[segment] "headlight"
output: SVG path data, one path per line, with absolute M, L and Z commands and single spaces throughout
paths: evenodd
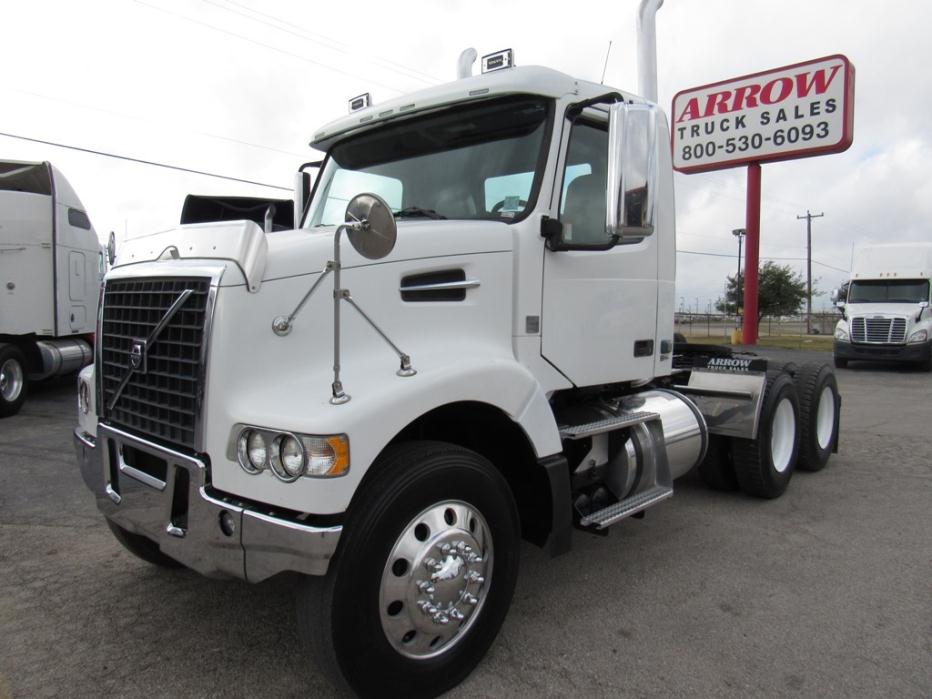
M 237 441 L 237 459 L 244 470 L 251 473 L 257 473 L 266 468 L 268 453 L 268 447 L 264 436 L 261 432 L 254 430 L 244 430 L 240 435 Z
M 908 339 L 908 343 L 920 343 L 925 342 L 928 338 L 928 331 L 924 329 L 913 332 Z
M 304 474 L 306 459 L 304 448 L 300 441 L 294 435 L 284 434 L 276 438 L 276 453 L 272 463 L 274 473 L 283 480 L 289 481 L 297 479 Z
M 849 341 L 849 333 L 842 326 L 837 326 L 834 335 L 834 339 L 841 341 Z
M 235 425 L 228 453 L 229 458 L 237 460 L 245 471 L 254 475 L 269 467 L 278 479 L 291 483 L 303 476 L 328 478 L 341 476 L 349 472 L 349 449 L 348 438 L 344 435 L 314 436 L 241 425 Z

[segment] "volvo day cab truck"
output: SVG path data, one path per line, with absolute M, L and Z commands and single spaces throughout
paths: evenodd
M 844 369 L 850 361 L 859 360 L 914 363 L 927 371 L 932 370 L 932 314 L 929 310 L 932 272 L 932 243 L 897 243 L 863 246 L 856 251 L 851 277 L 845 293 L 833 291 L 833 300 L 843 315 L 836 325 L 833 344 L 834 366 Z
M 104 262 L 100 244 L 82 203 L 62 173 L 48 162 L 24 162 L 0 160 L 0 418 L 18 413 L 26 397 L 31 382 L 76 372 L 92 360 L 91 341 L 96 326 L 98 297 Z
M 357 98 L 349 114 L 315 132 L 312 144 L 327 154 L 310 193 L 303 175 L 296 181 L 295 230 L 266 232 L 253 221 L 203 222 L 127 242 L 106 277 L 95 363 L 80 374 L 94 400 L 82 406 L 74 439 L 81 471 L 116 539 L 149 563 L 258 582 L 282 573 L 296 573 L 298 627 L 311 649 L 305 656 L 360 696 L 436 696 L 460 682 L 484 656 L 504 620 L 517 578 L 522 537 L 557 555 L 570 550 L 574 536 L 603 532 L 670 499 L 675 481 L 695 467 L 712 486 L 772 499 L 784 492 L 796 468 L 820 469 L 837 446 L 840 399 L 830 365 L 768 365 L 765 360 L 673 343 L 675 244 L 673 182 L 667 122 L 658 106 L 634 94 L 538 67 L 515 67 L 510 51 L 484 57 L 482 75 L 472 76 L 467 53 L 458 80 L 375 106 Z

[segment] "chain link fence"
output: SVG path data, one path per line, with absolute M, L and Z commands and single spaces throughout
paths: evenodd
M 680 312 L 675 314 L 675 332 L 694 338 L 721 338 L 726 342 L 730 340 L 732 331 L 742 328 L 743 318 L 732 314 L 725 314 Z M 765 316 L 760 319 L 758 333 L 760 337 L 803 337 L 807 335 L 807 321 L 806 314 L 790 316 Z M 836 312 L 811 314 L 808 326 L 810 329 L 808 334 L 814 336 L 821 335 L 831 337 L 840 315 Z

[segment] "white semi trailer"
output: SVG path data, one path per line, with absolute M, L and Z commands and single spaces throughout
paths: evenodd
M 96 328 L 98 296 L 103 270 L 103 256 L 98 238 L 82 203 L 62 173 L 48 162 L 7 161 L 0 161 L 0 418 L 15 414 L 23 404 L 31 382 L 75 372 L 91 362 L 93 334 Z
M 521 537 L 558 554 L 570 550 L 574 531 L 601 532 L 670 498 L 674 481 L 696 467 L 712 486 L 772 499 L 784 492 L 795 468 L 821 469 L 837 446 L 840 399 L 830 365 L 769 366 L 765 360 L 673 344 L 675 245 L 673 183 L 666 118 L 654 104 L 634 94 L 537 67 L 514 67 L 510 52 L 485 57 L 483 74 L 462 79 L 372 107 L 359 98 L 351 114 L 317 131 L 312 144 L 327 154 L 310 196 L 298 178 L 295 231 L 264 232 L 254 221 L 201 223 L 127 242 L 106 278 L 95 365 L 80 374 L 89 399 L 82 404 L 74 440 L 82 473 L 117 540 L 150 563 L 259 582 L 279 573 L 298 573 L 298 627 L 330 677 L 362 696 L 435 696 L 462 681 L 490 647 L 507 612 L 517 577 Z
M 932 270 L 932 243 L 889 243 L 863 246 L 856 251 L 851 277 L 843 292 L 833 291 L 833 300 L 843 315 L 836 325 L 833 344 L 834 363 L 837 368 L 847 367 L 849 361 L 874 361 L 912 363 L 927 371 L 932 371 L 932 315 L 929 311 Z

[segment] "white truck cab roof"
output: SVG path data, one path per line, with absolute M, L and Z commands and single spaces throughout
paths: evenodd
M 891 278 L 914 279 L 927 279 L 932 277 L 932 243 L 915 242 L 911 243 L 894 243 L 863 246 L 857 249 L 851 279 L 882 279 Z
M 355 111 L 326 125 L 315 134 L 310 145 L 325 152 L 335 142 L 348 134 L 391 120 L 409 116 L 447 105 L 512 94 L 532 94 L 555 98 L 574 93 L 581 101 L 618 90 L 608 86 L 577 79 L 555 70 L 536 66 L 525 66 L 500 70 L 449 82 Z M 624 100 L 640 102 L 644 101 L 628 93 L 623 93 Z

